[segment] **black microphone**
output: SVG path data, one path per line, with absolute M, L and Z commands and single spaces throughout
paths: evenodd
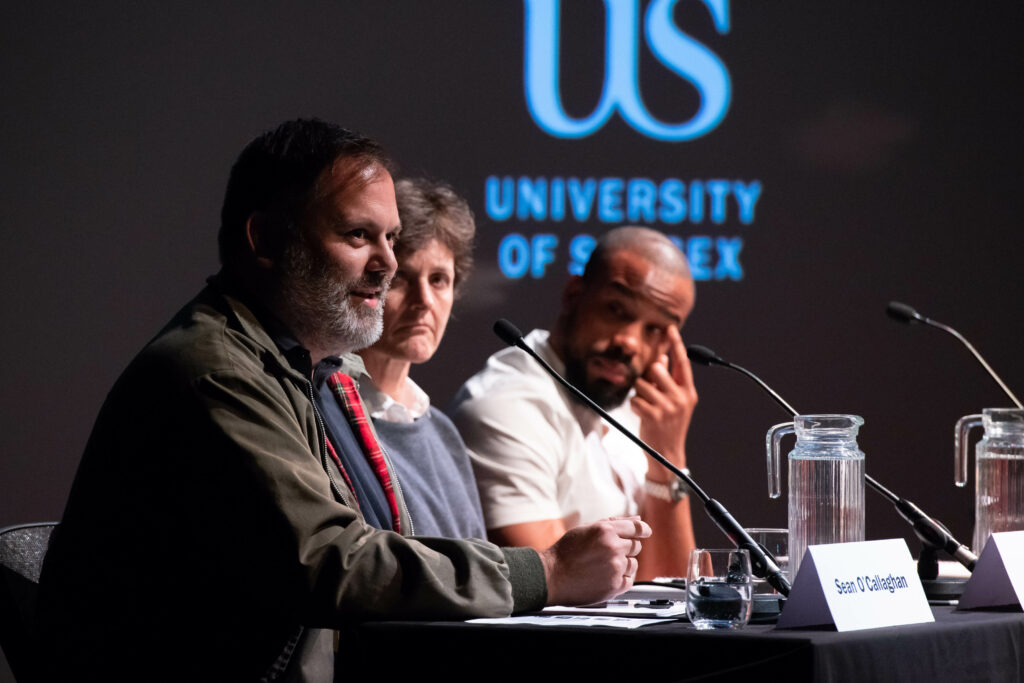
M 911 501 L 901 498 L 893 492 L 865 473 L 865 482 L 873 489 L 894 504 L 899 514 L 913 526 L 916 535 L 925 546 L 937 549 L 942 549 L 972 572 L 978 559 L 968 547 L 958 541 L 944 525 L 929 516 Z M 799 414 L 794 408 L 751 371 L 722 359 L 706 347 L 693 345 L 687 347 L 688 357 L 693 361 L 707 365 L 716 364 L 730 368 L 753 380 L 763 389 L 787 412 L 795 418 Z M 926 579 L 935 579 L 937 572 L 937 564 L 934 568 L 934 575 L 920 577 Z M 931 574 L 933 569 L 929 568 L 927 573 Z M 704 359 L 713 359 L 707 363 Z M 909 307 L 905 307 L 915 314 Z
M 508 345 L 517 347 L 526 350 L 528 348 L 523 339 L 523 332 L 509 320 L 503 318 L 498 320 L 494 324 L 493 329 L 496 335 Z
M 722 365 L 728 364 L 710 349 L 700 345 L 693 344 L 686 347 L 688 358 L 692 361 L 707 365 L 717 364 Z
M 897 321 L 909 324 L 917 322 L 925 322 L 925 318 L 919 314 L 916 310 L 909 306 L 900 302 L 892 301 L 887 305 L 886 313 L 889 317 Z
M 918 322 L 947 332 L 963 343 L 1018 408 L 1024 408 L 1024 404 L 1018 399 L 969 341 L 960 333 L 951 327 L 926 317 L 922 315 L 909 305 L 891 300 L 887 306 L 886 312 L 892 319 L 909 324 Z
M 707 347 L 696 345 L 687 345 L 687 357 L 692 361 L 706 365 L 720 365 L 734 370 L 743 374 L 754 381 L 767 393 L 786 411 L 795 417 L 799 413 L 776 392 L 758 377 L 748 370 L 724 360 Z
M 663 466 L 685 482 L 691 492 L 703 502 L 707 513 L 712 520 L 738 548 L 748 550 L 754 575 L 765 580 L 782 595 L 789 596 L 791 586 L 771 554 L 756 542 L 720 502 L 711 498 L 695 481 L 691 476 L 680 469 L 622 425 L 581 391 L 558 373 L 525 342 L 521 331 L 507 319 L 500 319 L 493 325 L 494 333 L 506 343 L 521 349 L 537 362 L 578 400 L 589 407 Z

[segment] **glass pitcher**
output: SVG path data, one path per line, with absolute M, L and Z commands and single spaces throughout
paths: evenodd
M 779 424 L 769 430 L 766 437 L 769 493 L 773 499 L 780 496 L 780 468 L 779 447 L 783 435 L 796 432 L 796 444 L 788 458 L 789 579 L 794 580 L 808 545 L 863 541 L 865 532 L 864 495 L 864 453 L 858 449 L 856 438 L 859 428 L 865 422 L 857 415 L 797 415 L 793 422 Z
M 975 505 L 975 526 L 972 549 L 979 556 L 991 533 L 1024 529 L 1024 410 L 1016 408 L 984 409 L 981 415 L 968 415 L 957 421 L 955 432 L 955 484 L 962 487 L 966 484 L 968 472 L 968 431 L 979 425 L 984 425 L 984 437 L 977 443 L 975 455 L 976 486 Z

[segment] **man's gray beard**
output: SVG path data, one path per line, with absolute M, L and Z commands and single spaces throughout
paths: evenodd
M 287 247 L 284 254 L 284 266 L 281 274 L 279 299 L 286 310 L 287 322 L 302 342 L 333 354 L 355 351 L 370 346 L 380 338 L 383 328 L 383 307 L 390 281 L 383 277 L 369 281 L 364 278 L 345 280 L 331 263 L 299 241 Z M 380 290 L 378 304 L 375 308 L 358 304 L 353 306 L 350 295 L 353 290 Z

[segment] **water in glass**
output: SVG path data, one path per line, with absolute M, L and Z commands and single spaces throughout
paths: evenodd
M 739 549 L 719 550 L 695 549 L 691 553 L 687 577 L 687 615 L 692 624 L 699 630 L 740 628 L 749 621 L 751 609 L 752 576 L 748 551 Z

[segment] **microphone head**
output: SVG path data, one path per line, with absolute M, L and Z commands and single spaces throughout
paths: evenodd
M 886 308 L 886 312 L 889 317 L 895 320 L 906 323 L 923 322 L 924 318 L 916 310 L 910 306 L 896 301 L 890 301 Z
M 706 347 L 699 345 L 693 344 L 686 347 L 687 355 L 690 360 L 704 365 L 719 364 L 725 364 L 724 360 L 717 356 L 714 351 Z
M 513 346 L 518 346 L 522 340 L 523 334 L 513 323 L 503 318 L 496 321 L 493 326 L 493 330 L 498 337 L 507 344 Z

